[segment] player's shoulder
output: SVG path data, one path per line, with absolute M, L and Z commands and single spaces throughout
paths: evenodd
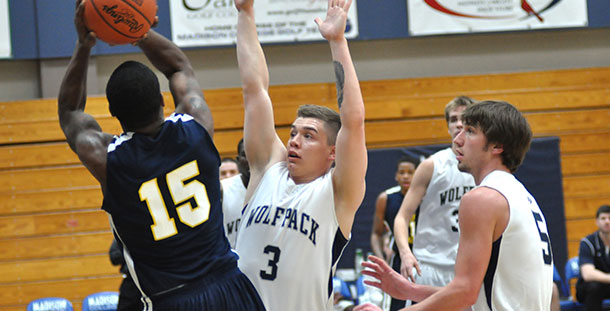
M 463 196 L 461 200 L 460 209 L 464 208 L 480 210 L 485 210 L 489 211 L 490 208 L 504 208 L 508 206 L 508 201 L 501 193 L 496 190 L 492 188 L 481 186 L 469 191 Z

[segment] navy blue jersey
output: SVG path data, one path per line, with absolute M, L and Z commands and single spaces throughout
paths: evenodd
M 223 230 L 218 171 L 220 163 L 219 154 L 206 130 L 189 115 L 173 114 L 165 120 L 159 133 L 154 137 L 136 133 L 127 133 L 115 138 L 108 148 L 107 161 L 107 183 L 104 195 L 103 209 L 109 213 L 115 233 L 124 246 L 126 260 L 135 282 L 147 297 L 179 288 L 188 283 L 203 278 L 213 271 L 225 270 L 236 266 L 237 256 L 231 251 Z
M 392 233 L 394 230 L 394 221 L 397 214 L 400 208 L 402 202 L 404 198 L 404 196 L 400 190 L 400 188 L 397 189 L 399 190 L 391 193 L 387 193 L 386 206 L 385 212 L 384 219 L 388 224 Z M 390 188 L 393 189 L 395 188 Z

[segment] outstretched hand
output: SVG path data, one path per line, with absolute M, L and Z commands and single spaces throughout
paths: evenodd
M 402 276 L 413 282 L 415 282 L 415 273 L 416 271 L 417 275 L 421 276 L 421 270 L 419 265 L 416 259 L 411 252 L 409 255 L 405 256 L 405 258 L 401 257 L 401 267 L 400 269 Z M 413 268 L 415 268 L 415 272 Z
M 378 281 L 363 280 L 365 284 L 379 288 L 393 297 L 402 300 L 408 299 L 408 293 L 412 288 L 412 283 L 410 282 L 401 275 L 395 271 L 382 259 L 372 255 L 368 257 L 368 261 L 362 263 L 363 268 L 362 273 L 378 280 Z
M 95 33 L 88 30 L 85 24 L 84 17 L 84 12 L 85 0 L 76 0 L 76 5 L 75 16 L 74 20 L 76 29 L 78 34 L 78 39 L 79 43 L 85 47 L 92 48 L 96 43 L 96 37 Z
M 235 0 L 234 2 L 236 7 L 238 11 L 247 10 L 248 10 L 252 9 L 254 0 Z
M 329 41 L 333 41 L 343 39 L 346 26 L 347 14 L 353 0 L 328 0 L 327 16 L 323 22 L 319 17 L 315 19 L 315 21 L 322 36 Z

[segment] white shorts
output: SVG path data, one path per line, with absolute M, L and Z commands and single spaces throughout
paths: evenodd
M 416 275 L 415 279 L 415 283 L 424 285 L 439 286 L 439 287 L 446 286 L 453 279 L 455 274 L 453 266 L 442 266 L 432 265 L 420 262 L 421 275 Z M 412 301 L 407 301 L 405 306 L 410 306 Z
M 454 266 L 444 266 L 432 265 L 424 263 L 420 263 L 421 276 L 417 275 L 415 279 L 417 284 L 437 286 L 441 287 L 446 285 L 453 280 L 455 274 L 454 270 Z

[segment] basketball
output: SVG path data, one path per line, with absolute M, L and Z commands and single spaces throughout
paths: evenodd
M 131 43 L 141 39 L 148 32 L 155 20 L 157 9 L 157 5 L 156 0 L 85 0 L 85 4 L 84 17 L 87 28 L 91 31 L 95 33 L 98 38 L 108 43 L 117 45 Z

